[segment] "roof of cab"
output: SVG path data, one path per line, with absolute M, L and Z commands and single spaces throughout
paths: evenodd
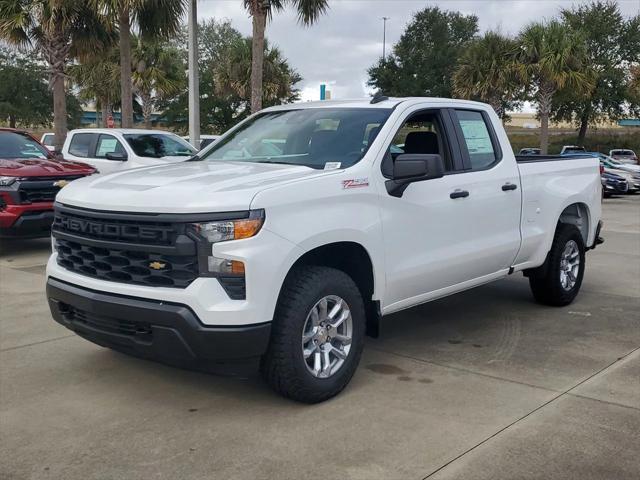
M 372 98 L 315 101 L 307 102 L 299 102 L 291 104 L 286 104 L 267 108 L 262 111 L 272 111 L 313 108 L 364 108 L 391 109 L 401 104 L 432 103 L 453 103 L 463 105 L 473 105 L 486 107 L 486 104 L 467 100 L 432 97 L 389 97 L 389 98 L 381 100 L 376 103 L 371 103 Z
M 109 133 L 132 134 L 169 134 L 174 135 L 173 133 L 168 131 L 162 130 L 143 129 L 129 128 L 83 128 L 73 130 L 69 133 Z

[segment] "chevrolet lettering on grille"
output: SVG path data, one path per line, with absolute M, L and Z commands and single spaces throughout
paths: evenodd
M 55 225 L 59 228 L 71 232 L 75 232 L 105 238 L 118 238 L 134 240 L 157 241 L 167 241 L 172 230 L 170 227 L 152 226 L 144 226 L 120 224 L 97 222 L 79 218 L 62 216 L 56 218 Z

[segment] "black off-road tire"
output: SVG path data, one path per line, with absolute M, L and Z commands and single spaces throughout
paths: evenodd
M 582 283 L 585 269 L 585 245 L 581 234 L 576 226 L 567 224 L 558 224 L 552 245 L 544 265 L 532 273 L 529 277 L 530 287 L 537 302 L 547 305 L 556 306 L 566 306 L 573 302 L 579 291 Z M 578 247 L 580 263 L 575 285 L 569 290 L 563 288 L 560 278 L 561 258 L 566 245 L 571 240 L 575 241 Z
M 261 372 L 266 381 L 275 391 L 288 398 L 305 403 L 318 403 L 333 397 L 343 390 L 351 379 L 359 363 L 364 343 L 366 321 L 364 303 L 360 292 L 354 281 L 345 273 L 336 269 L 319 266 L 305 266 L 297 269 L 289 274 L 281 292 L 273 321 L 270 342 L 268 350 L 261 360 Z M 318 301 L 328 295 L 337 295 L 347 302 L 352 315 L 353 329 L 351 349 L 342 367 L 329 378 L 316 378 L 307 369 L 303 355 L 301 343 L 304 325 L 309 312 Z

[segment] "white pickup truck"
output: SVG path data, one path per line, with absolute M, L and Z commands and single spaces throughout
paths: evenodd
M 54 250 L 47 267 L 47 295 L 54 319 L 94 343 L 139 356 L 188 367 L 259 358 L 263 375 L 275 390 L 290 398 L 311 403 L 331 398 L 347 385 L 359 362 L 366 334 L 377 335 L 382 316 L 521 272 L 529 278 L 534 297 L 541 303 L 559 306 L 570 304 L 580 289 L 585 267 L 585 251 L 600 243 L 601 189 L 598 158 L 589 157 L 514 156 L 501 122 L 488 105 L 451 99 L 378 97 L 368 100 L 295 104 L 266 109 L 241 123 L 191 161 L 91 177 L 73 182 L 58 194 L 52 242 Z

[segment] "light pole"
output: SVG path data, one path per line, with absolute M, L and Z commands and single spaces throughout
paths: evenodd
M 189 0 L 188 25 L 188 72 L 189 94 L 189 137 L 190 143 L 199 150 L 200 138 L 199 85 L 198 64 L 198 51 L 197 30 L 198 26 L 197 15 L 197 0 Z
M 390 18 L 391 17 L 382 17 L 383 23 L 383 62 L 386 58 L 386 23 Z

